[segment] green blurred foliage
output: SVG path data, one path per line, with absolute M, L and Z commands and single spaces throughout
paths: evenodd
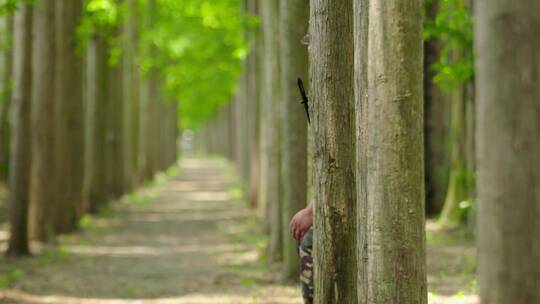
M 473 18 L 470 12 L 470 8 L 466 0 L 426 0 L 425 8 L 434 3 L 438 3 L 439 9 L 438 14 L 434 19 L 426 18 L 424 24 L 424 37 L 426 40 L 433 39 L 437 39 L 441 42 L 440 57 L 439 62 L 431 66 L 437 73 L 434 80 L 443 90 L 450 91 L 472 79 L 474 75 L 473 31 Z
M 245 30 L 254 23 L 241 11 L 241 0 L 156 0 L 157 5 L 154 19 L 150 28 L 144 28 L 141 38 L 143 52 L 142 67 L 145 72 L 152 67 L 157 67 L 163 77 L 167 100 L 179 100 L 180 120 L 183 128 L 196 128 L 213 116 L 219 106 L 229 102 L 234 92 L 246 54 Z
M 4 15 L 11 14 L 17 9 L 19 4 L 22 3 L 32 4 L 33 0 L 0 0 L 0 16 Z
M 121 47 L 124 37 L 117 35 L 117 28 L 129 14 L 137 14 L 140 32 L 138 34 L 140 41 L 137 60 L 144 78 L 150 70 L 157 71 L 163 82 L 164 95 L 169 102 L 179 102 L 180 121 L 183 128 L 196 128 L 210 118 L 220 106 L 230 101 L 241 71 L 247 48 L 245 38 L 246 31 L 256 29 L 257 20 L 244 14 L 241 9 L 242 0 L 154 0 L 155 7 L 149 7 L 150 0 L 137 0 L 137 12 L 130 12 L 119 0 L 90 0 L 86 5 L 83 21 L 78 31 L 81 49 L 85 48 L 86 42 L 96 34 L 106 38 L 109 44 L 109 62 L 113 65 L 117 63 L 121 57 L 122 51 Z

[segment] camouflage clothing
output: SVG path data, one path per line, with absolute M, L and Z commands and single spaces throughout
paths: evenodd
M 299 249 L 300 261 L 301 267 L 300 278 L 302 293 L 304 299 L 304 303 L 309 304 L 313 303 L 313 260 L 312 256 L 313 234 L 313 227 L 311 227 L 305 234 L 300 244 Z

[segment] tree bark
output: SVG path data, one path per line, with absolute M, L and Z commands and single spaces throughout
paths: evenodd
M 468 198 L 466 160 L 466 120 L 465 97 L 464 85 L 460 85 L 451 93 L 451 111 L 450 134 L 449 138 L 451 143 L 451 150 L 450 169 L 446 196 L 440 218 L 440 222 L 444 224 L 453 225 L 459 222 L 461 214 L 459 204 Z
M 445 142 L 448 129 L 449 104 L 447 98 L 441 91 L 433 80 L 436 74 L 433 65 L 439 62 L 440 52 L 440 42 L 438 38 L 432 38 L 424 42 L 424 120 L 425 164 L 426 209 L 428 215 L 438 214 L 441 210 L 443 205 L 448 184 L 448 178 L 446 173 L 449 169 L 449 153 Z M 426 19 L 435 20 L 439 10 L 439 1 L 430 1 L 426 3 Z
M 124 149 L 123 124 L 123 105 L 124 101 L 123 96 L 123 77 L 122 58 L 114 58 L 112 47 L 108 46 L 107 62 L 108 84 L 106 110 L 106 144 L 106 161 L 107 175 L 106 183 L 107 193 L 110 198 L 115 199 L 119 197 L 124 193 L 125 178 L 124 171 Z M 121 29 L 117 26 L 112 33 L 118 40 L 121 35 Z
M 356 197 L 357 209 L 356 213 L 357 233 L 357 295 L 359 304 L 367 304 L 368 273 L 367 268 L 368 255 L 367 238 L 367 157 L 367 138 L 368 130 L 367 126 L 368 92 L 368 50 L 369 28 L 369 0 L 354 0 L 353 9 L 354 15 L 359 17 L 354 18 L 354 78 L 356 118 L 355 116 L 356 130 Z
M 280 149 L 279 118 L 280 91 L 279 70 L 279 1 L 262 1 L 262 9 L 264 41 L 264 60 L 265 58 L 264 74 L 265 84 L 263 88 L 264 92 L 264 114 L 262 124 L 263 131 L 265 156 L 262 160 L 268 162 L 263 166 L 267 171 L 266 185 L 262 188 L 265 192 L 264 197 L 266 200 L 265 205 L 268 209 L 270 234 L 269 253 L 269 259 L 271 263 L 280 260 L 282 251 L 280 177 L 280 157 L 279 153 Z
M 108 85 L 106 69 L 107 69 L 107 55 L 104 38 L 99 35 L 95 35 L 88 44 L 86 78 L 87 83 L 86 90 L 86 125 L 87 133 L 85 145 L 86 151 L 85 174 L 86 188 L 88 193 L 89 209 L 94 213 L 98 211 L 100 207 L 104 206 L 107 200 L 107 194 L 105 184 L 107 171 L 105 162 L 106 130 L 105 118 L 106 116 L 106 93 Z
M 295 0 L 293 1 L 281 1 L 280 10 L 280 37 L 281 92 L 282 96 L 281 109 L 281 159 L 282 203 L 283 263 L 283 278 L 288 280 L 297 278 L 299 273 L 299 262 L 297 250 L 297 243 L 290 235 L 288 227 L 290 221 L 294 214 L 306 206 L 307 182 L 307 120 L 297 86 L 297 78 L 301 77 L 305 82 L 305 86 L 308 87 L 308 59 L 307 48 L 300 43 L 308 31 L 309 15 L 309 2 L 304 0 Z
M 57 100 L 56 109 L 56 143 L 55 152 L 56 156 L 55 167 L 58 178 L 56 188 L 59 206 L 55 220 L 57 233 L 63 233 L 73 231 L 77 226 L 78 219 L 86 209 L 83 205 L 84 151 L 84 121 L 82 91 L 82 59 L 77 50 L 77 28 L 80 23 L 82 11 L 82 2 L 77 0 L 56 1 L 56 28 L 57 34 L 56 63 L 56 96 Z
M 32 71 L 32 6 L 28 4 L 22 4 L 15 14 L 13 58 L 13 97 L 11 109 L 12 113 L 12 125 L 11 152 L 9 180 L 10 194 L 9 198 L 10 214 L 10 237 L 7 252 L 7 256 L 20 256 L 30 254 L 28 239 L 28 214 L 31 159 L 31 120 L 30 116 L 31 106 Z
M 156 145 L 157 139 L 156 135 L 159 129 L 156 123 L 159 119 L 158 114 L 158 104 L 162 102 L 159 94 L 160 82 L 158 72 L 156 66 L 151 66 L 148 71 L 143 77 L 144 84 L 141 98 L 141 139 L 142 159 L 142 170 L 145 179 L 152 179 L 158 169 L 157 149 Z M 156 0 L 151 0 L 146 3 L 147 14 L 145 24 L 148 29 L 154 26 L 156 10 Z M 157 48 L 153 45 L 147 46 L 145 55 L 155 59 L 157 55 Z
M 537 14 L 540 10 L 540 1 L 524 1 L 498 0 L 494 1 L 478 0 L 476 6 L 475 48 L 477 56 L 476 63 L 477 108 L 478 222 L 478 280 L 479 292 L 482 303 L 496 304 L 509 303 L 517 304 L 540 303 L 540 241 L 540 163 L 540 85 L 540 35 L 540 20 Z
M 309 48 L 311 85 L 311 98 L 314 148 L 313 153 L 313 178 L 315 198 L 314 221 L 314 297 L 315 303 L 357 303 L 356 214 L 355 165 L 355 134 L 354 81 L 353 4 L 352 0 L 334 1 L 312 0 L 310 4 L 310 29 L 311 39 Z
M 139 32 L 138 19 L 139 15 L 138 6 L 135 0 L 126 0 L 127 15 L 125 19 L 124 27 L 125 31 L 125 44 L 123 60 L 124 76 L 123 75 L 124 105 L 124 150 L 125 154 L 124 163 L 124 171 L 126 183 L 126 190 L 134 189 L 138 183 L 137 172 L 138 144 L 139 134 L 139 90 L 137 90 L 139 83 L 139 72 L 136 60 L 138 45 L 138 30 Z
M 259 61 L 258 50 L 260 42 L 255 31 L 251 31 L 248 36 L 248 42 L 250 45 L 250 53 L 247 59 L 247 74 L 248 72 L 247 85 L 248 117 L 249 121 L 248 123 L 250 158 L 249 168 L 250 170 L 249 193 L 248 193 L 251 206 L 256 207 L 258 203 L 260 179 L 260 153 L 259 148 L 260 144 L 260 103 L 259 92 L 260 88 L 259 83 Z M 258 16 L 259 12 L 258 0 L 248 0 L 248 13 L 254 17 Z
M 422 1 L 418 0 L 403 2 L 397 1 L 369 0 L 368 74 L 367 118 L 366 176 L 367 206 L 366 220 L 367 230 L 367 279 L 367 303 L 427 303 L 427 294 L 425 250 L 423 128 L 423 93 L 422 76 L 423 56 L 422 21 Z
M 52 240 L 54 236 L 54 212 L 63 207 L 58 205 L 57 190 L 53 185 L 59 181 L 55 171 L 55 124 L 57 120 L 55 116 L 56 101 L 54 92 L 56 71 L 55 58 L 55 45 L 56 41 L 55 30 L 55 0 L 39 0 L 34 3 L 34 27 L 32 99 L 32 160 L 30 192 L 29 223 L 29 235 L 31 239 L 46 242 Z
M 0 104 L 0 182 L 5 182 L 8 178 L 10 139 L 10 128 L 9 117 L 12 94 L 12 86 L 13 54 L 12 50 L 13 28 L 13 16 L 6 16 L 6 25 L 5 32 L 9 33 L 3 37 L 6 47 L 3 51 L 4 57 L 4 70 L 2 71 L 3 75 L 3 92 L 2 101 Z

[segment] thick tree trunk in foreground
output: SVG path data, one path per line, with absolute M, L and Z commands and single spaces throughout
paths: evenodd
M 13 59 L 13 82 L 14 87 L 12 105 L 12 125 L 11 154 L 9 179 L 10 193 L 9 199 L 10 213 L 10 237 L 7 251 L 7 255 L 14 256 L 29 255 L 28 236 L 28 214 L 30 179 L 31 157 L 31 120 L 30 116 L 31 106 L 32 70 L 32 5 L 24 4 L 18 10 L 15 17 Z
M 280 14 L 280 39 L 281 93 L 282 98 L 281 107 L 281 145 L 282 216 L 283 250 L 283 276 L 286 280 L 298 277 L 299 263 L 297 249 L 297 243 L 290 235 L 288 227 L 289 222 L 295 213 L 306 206 L 307 182 L 307 119 L 303 107 L 300 103 L 300 99 L 296 78 L 301 77 L 308 88 L 308 60 L 307 47 L 301 44 L 302 38 L 307 34 L 309 19 L 309 2 L 304 0 L 281 1 Z
M 77 48 L 77 27 L 79 26 L 82 12 L 82 0 L 63 0 L 56 2 L 57 37 L 56 60 L 56 96 L 57 100 L 56 117 L 57 124 L 55 153 L 57 157 L 55 164 L 56 172 L 58 177 L 57 190 L 59 205 L 56 214 L 56 230 L 60 233 L 73 231 L 76 227 L 78 219 L 87 208 L 83 206 L 84 148 L 84 118 L 82 92 L 82 60 Z
M 368 77 L 367 70 L 368 58 L 369 20 L 369 0 L 354 0 L 354 15 L 357 16 L 354 20 L 354 75 L 356 126 L 356 188 L 357 194 L 356 198 L 357 206 L 356 216 L 357 226 L 357 295 L 359 304 L 367 304 L 367 263 L 368 259 L 367 236 L 367 139 L 368 130 L 367 127 Z
M 338 303 L 357 303 L 356 220 L 355 160 L 355 117 L 353 69 L 354 63 L 353 28 L 353 0 L 335 1 L 311 0 L 310 5 L 311 16 L 310 23 L 311 40 L 309 49 L 310 61 L 312 121 L 314 147 L 313 158 L 315 204 L 314 262 L 315 303 L 325 304 Z
M 280 91 L 279 58 L 279 1 L 263 1 L 262 5 L 264 44 L 264 60 L 265 64 L 264 69 L 264 95 L 262 124 L 264 140 L 264 156 L 262 160 L 266 162 L 263 166 L 266 171 L 267 177 L 263 180 L 267 183 L 260 189 L 266 192 L 263 196 L 266 201 L 264 204 L 267 208 L 268 212 L 270 233 L 269 256 L 269 260 L 272 262 L 280 259 L 282 250 L 281 216 L 280 175 L 280 165 L 279 117 Z
M 540 2 L 535 0 L 523 1 L 499 0 L 494 1 L 478 0 L 476 4 L 476 33 L 475 48 L 478 55 L 476 60 L 477 110 L 478 131 L 477 135 L 478 193 L 478 280 L 479 292 L 482 303 L 497 304 L 519 304 L 540 303 L 540 220 L 540 119 L 540 53 L 538 49 L 540 45 L 540 20 L 537 15 L 540 10 Z
M 57 189 L 53 186 L 57 181 L 59 176 L 55 174 L 55 112 L 56 101 L 55 96 L 55 50 L 55 0 L 39 0 L 34 3 L 34 38 L 32 95 L 32 146 L 31 191 L 31 198 L 29 210 L 29 232 L 30 238 L 44 242 L 51 240 L 54 236 L 54 212 L 63 207 L 57 205 Z
M 368 74 L 367 124 L 366 171 L 367 211 L 366 215 L 367 233 L 367 279 L 363 284 L 367 284 L 367 303 L 427 303 L 427 288 L 425 268 L 424 192 L 423 131 L 423 81 L 422 77 L 423 57 L 422 20 L 422 0 L 415 0 L 406 2 L 398 1 L 369 0 Z

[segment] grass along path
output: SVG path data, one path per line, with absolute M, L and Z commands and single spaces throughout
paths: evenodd
M 169 178 L 162 174 L 154 184 L 113 204 L 95 217 L 86 217 L 81 222 L 83 229 L 75 234 L 60 237 L 58 245 L 42 248 L 33 244 L 33 250 L 39 252 L 36 256 L 15 261 L 0 257 L 0 303 L 105 304 L 133 304 L 137 303 L 160 304 L 218 304 L 301 303 L 298 286 L 279 284 L 277 272 L 269 271 L 263 255 L 266 239 L 262 234 L 255 215 L 239 197 L 240 192 L 232 169 L 223 161 L 214 159 L 188 158 L 181 161 L 180 172 L 169 172 Z M 476 304 L 474 273 L 475 269 L 474 244 L 459 230 L 443 230 L 430 221 L 427 226 L 428 244 L 428 275 L 430 304 Z M 4 251 L 7 238 L 5 223 L 0 230 L 0 249 Z

